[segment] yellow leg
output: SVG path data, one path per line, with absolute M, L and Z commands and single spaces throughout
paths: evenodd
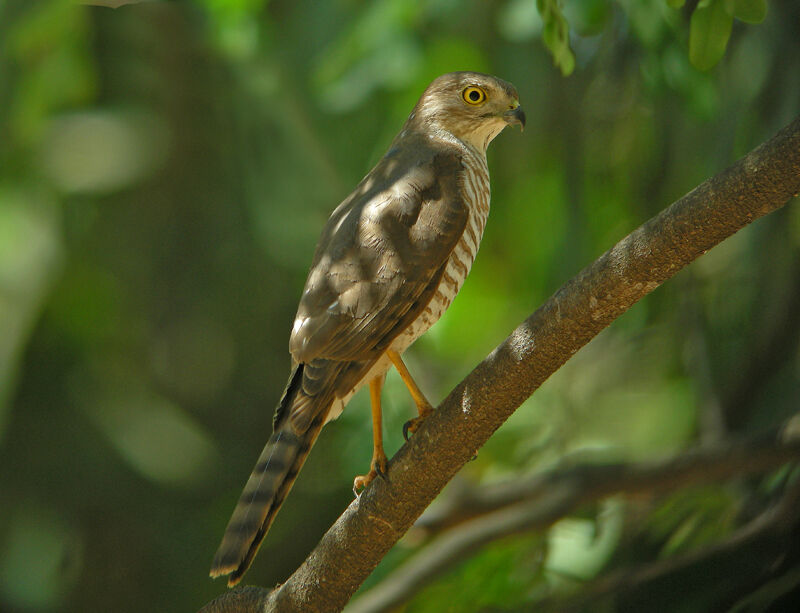
M 359 488 L 365 488 L 379 475 L 385 478 L 387 469 L 387 458 L 383 447 L 382 426 L 381 392 L 384 380 L 384 375 L 371 380 L 369 384 L 370 389 L 371 407 L 373 427 L 373 454 L 371 462 L 371 470 L 365 475 L 357 476 L 354 481 L 353 488 L 354 494 L 358 495 Z
M 433 408 L 419 388 L 402 360 L 400 354 L 393 350 L 388 350 L 387 354 L 406 385 L 418 409 L 418 417 L 406 422 L 403 427 L 403 434 L 405 439 L 408 440 L 408 432 L 413 433 L 427 416 L 433 411 Z

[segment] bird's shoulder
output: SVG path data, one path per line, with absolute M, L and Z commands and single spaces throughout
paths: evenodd
M 321 234 L 312 264 L 312 269 L 318 265 L 323 256 L 335 256 L 356 246 L 363 246 L 364 238 L 382 230 L 389 231 L 396 226 L 413 226 L 426 206 L 435 209 L 437 214 L 452 208 L 451 214 L 467 213 L 461 198 L 460 187 L 464 170 L 464 150 L 455 143 L 434 139 L 419 133 L 401 134 L 394 141 L 385 155 L 331 214 Z

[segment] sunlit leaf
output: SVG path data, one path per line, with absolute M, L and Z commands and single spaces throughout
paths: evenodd
M 624 523 L 625 506 L 622 501 L 612 499 L 604 502 L 602 510 L 596 519 L 566 518 L 554 524 L 548 533 L 548 545 L 545 565 L 548 571 L 572 578 L 589 579 L 597 574 L 612 554 L 621 536 Z
M 542 37 L 545 44 L 551 52 L 555 64 L 561 71 L 564 76 L 571 74 L 575 66 L 575 57 L 569 42 L 569 26 L 561 10 L 558 0 L 537 0 L 537 8 L 542 19 L 543 23 Z
M 708 70 L 717 64 L 724 54 L 731 32 L 733 19 L 725 9 L 724 0 L 713 0 L 705 6 L 699 5 L 692 15 L 690 27 L 689 57 L 693 65 L 700 70 Z

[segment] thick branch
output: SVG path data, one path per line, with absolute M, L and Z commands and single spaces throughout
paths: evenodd
M 340 611 L 377 564 L 454 475 L 521 404 L 572 355 L 631 306 L 699 256 L 756 219 L 780 207 L 800 191 L 800 118 L 717 176 L 711 178 L 626 237 L 561 288 L 464 379 L 390 462 L 388 480 L 376 480 L 340 517 L 297 571 L 279 588 L 270 593 L 266 607 L 237 609 L 241 611 Z M 217 598 L 217 607 L 206 611 L 223 611 Z
M 687 452 L 669 460 L 649 465 L 614 464 L 577 466 L 553 471 L 529 478 L 482 488 L 467 500 L 466 515 L 476 512 L 481 514 L 448 531 L 348 607 L 348 613 L 375 613 L 392 610 L 409 599 L 437 576 L 482 546 L 498 539 L 525 531 L 545 528 L 587 503 L 618 493 L 633 494 L 643 492 L 650 494 L 662 493 L 730 477 L 759 473 L 800 458 L 800 436 L 785 441 L 782 432 L 776 431 L 767 435 L 735 443 L 722 443 L 706 448 Z

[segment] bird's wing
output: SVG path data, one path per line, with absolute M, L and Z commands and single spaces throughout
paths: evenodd
M 396 147 L 369 173 L 354 192 L 334 211 L 323 232 L 301 300 L 290 341 L 290 350 L 295 360 L 306 363 L 318 358 L 347 361 L 361 361 L 376 359 L 401 332 L 421 314 L 433 296 L 450 255 L 462 235 L 467 222 L 468 210 L 460 195 L 461 157 L 455 150 L 434 151 L 418 147 Z

